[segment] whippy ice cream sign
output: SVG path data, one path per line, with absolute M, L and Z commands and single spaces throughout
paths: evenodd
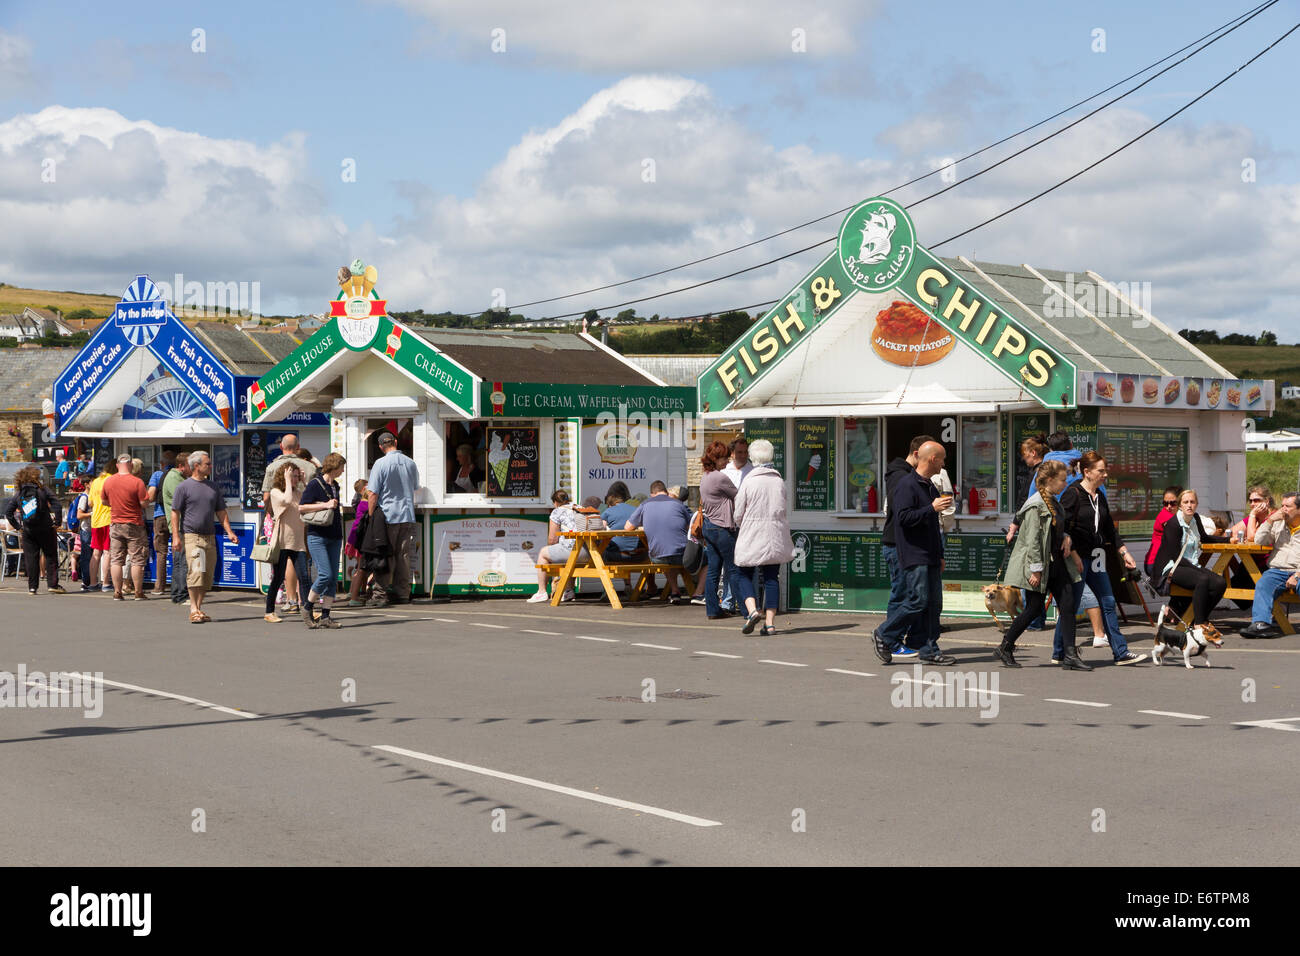
M 55 434 L 59 433 L 80 414 L 135 350 L 145 348 L 192 394 L 202 408 L 232 435 L 236 431 L 231 402 L 235 392 L 234 376 L 174 314 L 149 276 L 140 275 L 128 286 L 120 302 L 54 384 Z

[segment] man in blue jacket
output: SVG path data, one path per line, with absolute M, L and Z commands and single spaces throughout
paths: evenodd
M 942 599 L 943 546 L 938 515 L 952 504 L 952 495 L 940 495 L 931 480 L 944 466 L 946 452 L 941 444 L 931 441 L 921 446 L 916 453 L 917 462 L 913 472 L 899 477 L 895 487 L 895 533 L 898 562 L 902 570 L 903 600 L 894 608 L 873 636 L 877 655 L 885 665 L 897 660 L 917 660 L 938 665 L 954 665 L 955 659 L 941 653 L 937 643 Z M 925 641 L 918 653 L 903 646 L 902 639 L 909 631 Z

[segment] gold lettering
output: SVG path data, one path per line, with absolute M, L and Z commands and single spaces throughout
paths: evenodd
M 940 289 L 946 286 L 949 280 L 939 270 L 931 268 L 921 272 L 917 278 L 916 285 L 917 294 L 923 301 L 932 306 L 937 306 L 939 302 L 939 297 L 937 293 L 930 293 L 926 288 L 926 284 L 931 281 L 935 281 Z
M 737 392 L 734 383 L 737 373 L 735 366 L 735 360 L 734 356 L 727 359 L 718 370 L 718 375 L 727 391 L 728 395 L 733 395 Z
M 989 316 L 984 323 L 976 338 L 977 344 L 983 344 L 994 323 L 998 319 L 998 315 L 994 312 L 990 312 Z
M 953 312 L 959 312 L 964 316 L 960 326 L 961 331 L 965 332 L 983 303 L 977 298 L 973 299 L 968 305 L 962 306 L 963 294 L 966 290 L 959 286 L 954 291 L 942 314 L 945 319 L 951 319 Z
M 785 344 L 789 344 L 792 339 L 787 330 L 791 325 L 795 325 L 801 333 L 805 330 L 805 325 L 793 303 L 787 303 L 787 308 L 788 319 L 783 322 L 779 315 L 774 313 L 772 319 L 774 326 Z
M 1042 349 L 1036 349 L 1031 351 L 1026 361 L 1025 367 L 1021 371 L 1022 378 L 1031 386 L 1040 387 L 1046 384 L 1050 375 L 1050 369 L 1058 363 Z M 1027 370 L 1033 369 L 1033 375 Z
M 741 346 L 739 349 L 739 354 L 751 375 L 755 374 L 757 371 L 757 367 L 749 355 L 745 347 Z
M 997 343 L 992 352 L 992 357 L 997 358 L 1005 351 L 1018 355 L 1023 352 L 1027 343 L 1023 335 L 1009 322 L 1003 329 Z
M 758 357 L 761 364 L 765 364 L 775 358 L 780 348 L 779 344 L 765 325 L 757 331 L 752 338 L 751 343 Z

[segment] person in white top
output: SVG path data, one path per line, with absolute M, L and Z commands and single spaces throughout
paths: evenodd
M 747 440 L 742 436 L 733 441 L 730 448 L 731 457 L 727 465 L 723 468 L 723 472 L 738 489 L 747 475 L 752 471 L 754 466 L 749 460 Z
M 954 487 L 945 468 L 941 470 L 931 478 L 931 482 L 939 492 L 940 496 L 954 496 Z M 954 516 L 956 512 L 956 504 L 954 499 L 954 503 L 940 513 L 940 528 L 944 537 L 951 532 L 954 522 Z

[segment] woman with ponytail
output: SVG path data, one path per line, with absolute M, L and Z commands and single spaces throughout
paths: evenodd
M 1070 560 L 1070 544 L 1055 496 L 1066 487 L 1067 467 L 1060 461 L 1043 461 L 1035 471 L 1036 492 L 1028 498 L 1016 515 L 1016 523 L 1020 528 L 1008 566 L 1004 584 L 1024 589 L 1025 606 L 1008 628 L 995 655 L 1004 667 L 1015 668 L 1022 666 L 1014 659 L 1015 642 L 1028 625 L 1043 614 L 1047 593 L 1056 601 L 1058 618 L 1064 628 L 1064 655 L 1060 660 L 1063 669 L 1088 670 L 1092 669 L 1079 658 L 1075 645 L 1074 627 L 1075 623 L 1074 584 L 1081 577 L 1074 561 Z

